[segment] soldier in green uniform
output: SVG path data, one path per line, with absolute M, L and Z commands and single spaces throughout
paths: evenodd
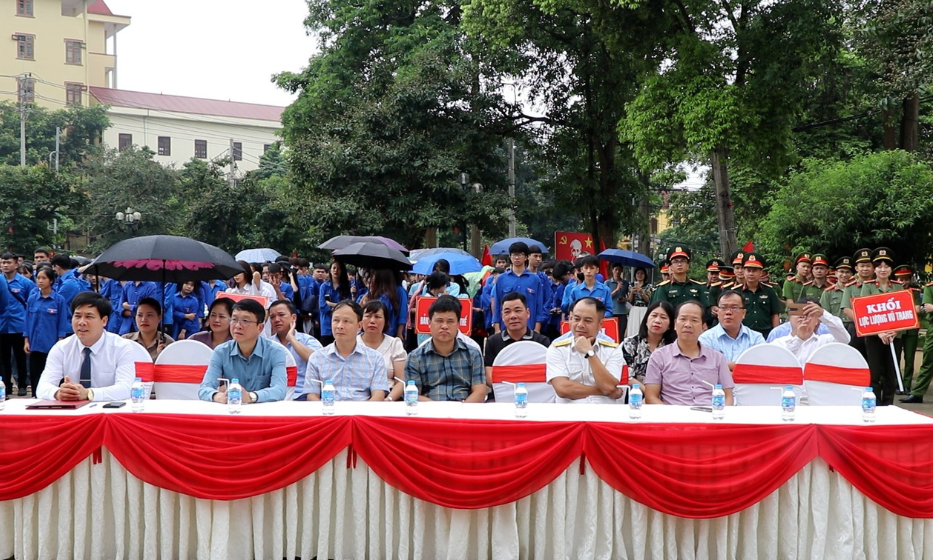
M 920 369 L 919 369 L 916 380 L 911 389 L 908 397 L 899 400 L 900 402 L 910 404 L 918 404 L 923 403 L 923 398 L 933 378 L 933 333 L 928 330 L 925 338 Z M 921 311 L 929 315 L 933 314 L 933 281 L 924 286 L 922 298 Z
M 861 295 L 862 284 L 871 281 L 874 274 L 874 266 L 871 259 L 872 250 L 865 248 L 857 250 L 853 258 L 855 265 L 856 277 L 845 286 L 842 303 L 843 312 L 848 319 L 846 325 L 849 330 L 850 338 L 850 346 L 855 347 L 867 360 L 864 338 L 857 336 L 854 320 L 855 316 L 851 308 L 851 300 Z
M 719 296 L 722 292 L 722 281 L 720 276 L 721 272 L 725 266 L 725 262 L 720 259 L 712 259 L 706 263 L 707 277 L 707 283 L 705 284 L 707 299 L 710 306 L 707 310 L 706 319 L 707 327 L 711 328 L 718 323 L 717 314 L 717 304 Z
M 896 371 L 893 357 L 890 348 L 890 344 L 895 344 L 895 349 L 900 346 L 899 333 L 892 331 L 888 331 L 864 337 L 868 364 L 872 379 L 872 386 L 879 406 L 893 405 L 897 384 Z M 890 278 L 893 271 L 893 253 L 888 247 L 878 247 L 872 254 L 872 262 L 874 266 L 875 280 L 863 283 L 860 295 L 866 296 L 902 290 L 903 286 Z
M 811 298 L 817 301 L 821 299 L 823 293 L 829 286 L 827 279 L 829 265 L 827 257 L 822 254 L 818 253 L 812 255 L 811 268 L 813 279 L 804 283 L 803 288 L 803 297 Z
M 666 301 L 676 308 L 681 303 L 692 300 L 698 301 L 703 305 L 705 310 L 707 306 L 706 292 L 704 284 L 687 277 L 691 252 L 688 248 L 681 246 L 676 246 L 667 253 L 671 278 L 657 285 L 650 302 Z
M 745 281 L 743 266 L 742 265 L 745 255 L 745 251 L 736 251 L 731 257 L 734 276 L 733 288 L 739 287 L 743 285 Z
M 809 281 L 809 277 L 811 270 L 812 260 L 809 253 L 801 253 L 796 257 L 795 262 L 796 275 L 792 278 L 788 278 L 783 285 L 782 296 L 783 300 L 788 304 L 793 303 L 805 296 L 804 284 Z
M 901 331 L 901 343 L 903 351 L 903 362 L 904 366 L 901 373 L 905 392 L 898 391 L 898 394 L 909 394 L 915 367 L 915 356 L 919 341 L 919 328 Z M 904 288 L 912 292 L 915 306 L 919 307 L 922 295 L 920 287 L 912 283 L 913 270 L 907 265 L 902 265 L 894 268 L 894 277 Z M 900 351 L 897 355 L 898 364 L 901 359 Z
M 743 260 L 742 266 L 745 277 L 744 285 L 734 288 L 741 293 L 745 300 L 746 315 L 743 324 L 751 329 L 759 332 L 766 338 L 772 329 L 779 324 L 779 314 L 783 307 L 781 299 L 773 289 L 761 283 L 760 280 L 764 266 L 764 262 L 760 255 L 753 253 L 746 253 Z
M 820 300 L 821 307 L 825 309 L 842 320 L 847 330 L 852 331 L 847 324 L 852 321 L 842 312 L 842 303 L 845 290 L 845 286 L 850 280 L 853 274 L 852 261 L 851 257 L 845 256 L 838 259 L 835 263 L 837 282 L 828 285 L 821 295 Z

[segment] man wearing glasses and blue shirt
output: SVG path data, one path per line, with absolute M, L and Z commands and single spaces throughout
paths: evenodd
M 745 302 L 743 295 L 734 290 L 727 290 L 720 295 L 717 303 L 718 307 L 717 312 L 718 324 L 710 329 L 703 332 L 698 339 L 701 345 L 721 352 L 725 356 L 730 372 L 734 369 L 736 359 L 747 349 L 753 346 L 766 343 L 764 337 L 757 331 L 751 329 L 743 324 L 746 315 Z
M 214 351 L 198 393 L 200 400 L 227 403 L 226 386 L 220 386 L 220 379 L 238 379 L 243 389 L 243 403 L 279 401 L 284 400 L 287 386 L 286 367 L 286 349 L 280 344 L 260 336 L 264 328 L 265 310 L 261 304 L 251 299 L 244 299 L 234 304 L 230 324 L 233 340 L 218 345 Z

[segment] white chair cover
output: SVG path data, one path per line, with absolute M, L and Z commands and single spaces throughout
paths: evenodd
M 189 340 L 181 340 L 168 345 L 157 358 L 156 365 L 208 365 L 213 351 L 210 347 L 200 342 Z M 157 399 L 192 400 L 198 400 L 198 390 L 200 383 L 155 382 L 154 387 Z
M 811 405 L 860 405 L 862 392 L 871 382 L 871 377 L 866 360 L 857 350 L 846 344 L 833 342 L 819 348 L 814 352 L 804 367 L 804 381 Z
M 518 341 L 504 348 L 495 358 L 492 369 L 492 383 L 495 396 L 497 402 L 511 402 L 514 397 L 514 390 L 513 386 L 503 381 L 524 381 L 528 394 L 528 402 L 545 403 L 551 403 L 556 401 L 556 395 L 553 389 L 546 379 L 546 363 L 547 347 L 532 341 Z M 523 372 L 520 376 L 509 372 L 509 366 L 530 366 L 534 371 Z
M 802 396 L 803 374 L 802 368 L 795 355 L 785 348 L 770 344 L 761 344 L 746 349 L 736 360 L 733 377 L 735 383 L 734 394 L 736 404 L 749 406 L 780 405 L 783 389 L 788 385 L 793 386 L 798 399 Z

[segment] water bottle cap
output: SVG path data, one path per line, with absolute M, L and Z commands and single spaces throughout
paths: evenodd
M 722 385 L 720 384 L 715 384 L 715 389 L 722 389 Z
M 238 384 L 238 378 L 232 378 L 231 383 L 234 384 Z
M 333 383 L 333 379 L 329 379 L 325 381 L 325 384 L 330 385 L 334 384 Z
M 637 383 L 634 383 L 632 387 L 634 388 L 632 389 L 639 389 L 640 387 L 641 386 Z
M 785 388 L 785 391 L 793 391 L 793 386 L 789 385 L 788 384 Z
M 525 383 L 523 382 L 518 382 L 517 385 L 518 388 L 525 388 Z
M 872 387 L 868 386 L 870 387 L 866 387 L 865 390 L 867 392 L 871 392 L 873 391 Z
M 413 380 L 408 380 L 407 383 L 408 386 L 415 386 L 415 381 Z
M 135 381 L 142 382 L 141 377 L 135 377 Z

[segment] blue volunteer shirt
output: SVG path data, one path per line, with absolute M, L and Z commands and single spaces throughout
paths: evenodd
M 23 333 L 25 329 L 25 324 L 27 305 L 30 294 L 36 289 L 36 285 L 29 279 L 17 273 L 16 273 L 12 279 L 6 278 L 8 297 L 6 306 L 2 311 L 3 319 L 0 331 L 5 334 L 19 333 Z
M 525 296 L 530 314 L 528 321 L 528 329 L 534 329 L 535 324 L 539 322 L 544 325 L 548 318 L 548 311 L 546 307 L 546 303 L 543 298 L 544 290 L 541 285 L 541 280 L 537 275 L 532 273 L 526 268 L 521 275 L 516 275 L 512 269 L 499 275 L 497 279 L 494 291 L 493 314 L 493 324 L 498 323 L 501 329 L 505 328 L 501 318 L 501 303 L 504 296 L 511 292 L 520 292 Z
M 596 281 L 592 289 L 587 286 L 585 282 L 576 283 L 572 287 L 568 286 L 564 292 L 561 308 L 563 313 L 569 313 L 570 308 L 574 302 L 585 297 L 591 297 L 605 304 L 606 308 L 605 317 L 612 317 L 613 313 L 613 305 L 611 291 L 603 282 Z
M 226 290 L 227 286 L 225 283 L 219 280 L 212 280 L 210 281 L 201 281 L 199 293 L 199 298 L 202 305 L 202 313 L 203 315 L 203 310 L 208 308 L 213 304 L 217 294 Z
M 125 302 L 129 304 L 130 317 L 124 317 L 118 334 L 123 335 L 137 330 L 135 324 L 135 315 L 138 302 L 145 297 L 150 297 L 158 301 L 161 299 L 161 292 L 159 284 L 155 282 L 136 282 L 127 282 L 123 287 L 123 295 L 120 307 L 121 315 L 123 311 L 122 303 Z
M 198 319 L 200 317 L 202 310 L 199 299 L 193 293 L 186 296 L 179 293 L 174 296 L 173 306 L 174 322 L 173 338 L 178 340 L 179 334 L 182 330 L 186 330 L 186 336 L 196 333 L 200 330 L 200 323 Z M 191 313 L 195 314 L 195 319 L 188 319 L 184 316 Z
M 332 317 L 332 307 L 328 306 L 326 302 L 336 303 L 344 299 L 339 292 L 334 286 L 332 282 L 325 282 L 321 284 L 319 292 L 319 315 L 321 334 L 323 336 L 328 336 L 332 335 L 331 319 Z
M 122 309 L 121 306 L 123 294 L 123 287 L 119 280 L 109 279 L 101 285 L 100 294 L 109 299 L 112 307 L 112 311 L 109 317 L 106 327 L 107 331 L 118 335 L 123 322 L 121 314 Z
M 71 269 L 66 272 L 56 279 L 53 285 L 53 289 L 65 300 L 66 304 L 70 306 L 72 300 L 76 294 L 82 291 L 87 291 L 86 283 L 78 279 L 76 269 Z
M 29 341 L 31 352 L 48 353 L 58 340 L 67 336 L 70 323 L 70 316 L 69 311 L 62 297 L 53 291 L 47 296 L 42 296 L 40 290 L 36 289 L 30 295 L 27 305 L 27 311 L 25 324 L 24 335 Z

